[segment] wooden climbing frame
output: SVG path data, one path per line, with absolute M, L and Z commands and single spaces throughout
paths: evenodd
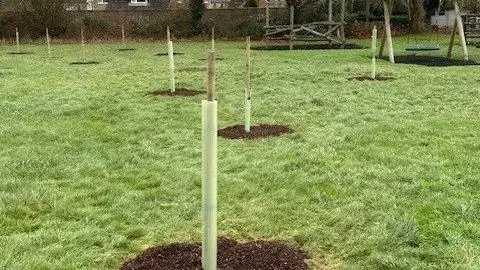
M 345 0 L 342 0 L 340 22 L 333 21 L 333 0 L 329 0 L 328 17 L 328 21 L 313 22 L 305 24 L 294 24 L 294 7 L 290 6 L 290 25 L 270 25 L 270 17 L 269 6 L 270 4 L 267 0 L 266 11 L 265 33 L 264 38 L 268 40 L 288 40 L 290 44 L 290 49 L 293 49 L 293 41 L 300 41 L 328 42 L 330 44 L 336 44 L 345 45 Z

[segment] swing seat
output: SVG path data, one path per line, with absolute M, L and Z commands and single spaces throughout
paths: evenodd
M 440 45 L 436 44 L 411 44 L 413 45 L 408 45 L 406 49 L 404 50 L 409 51 L 435 51 L 440 50 Z

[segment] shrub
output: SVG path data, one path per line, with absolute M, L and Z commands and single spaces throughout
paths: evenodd
M 116 36 L 115 33 L 115 27 L 114 23 L 98 18 L 87 16 L 83 18 L 83 24 L 88 35 L 88 37 L 95 37 L 102 38 Z
M 234 36 L 251 36 L 251 38 L 261 38 L 265 34 L 264 25 L 264 21 L 260 19 L 257 19 L 253 21 L 248 20 L 244 21 L 235 27 L 234 32 Z
M 191 0 L 189 1 L 190 21 L 190 26 L 191 34 L 194 35 L 201 33 L 200 22 L 204 13 L 205 9 L 203 2 L 203 0 Z

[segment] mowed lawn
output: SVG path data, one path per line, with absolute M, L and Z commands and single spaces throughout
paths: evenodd
M 219 211 L 218 224 L 219 234 L 241 240 L 264 239 L 285 241 L 310 252 L 312 269 L 480 269 L 480 104 L 479 67 L 426 67 L 378 62 L 379 73 L 397 78 L 389 82 L 358 82 L 347 78 L 369 74 L 370 49 L 325 51 L 253 51 L 253 124 L 284 124 L 292 128 L 295 133 L 276 138 L 257 140 L 219 140 Z M 53 58 L 47 57 L 45 45 L 24 45 L 21 49 L 35 53 L 28 55 L 8 55 L 3 47 L 0 61 L 0 269 L 118 269 L 122 262 L 150 246 L 179 242 L 199 241 L 201 236 L 201 101 L 205 96 L 178 98 L 151 96 L 149 92 L 169 88 L 167 57 L 153 55 L 167 50 L 163 42 L 133 44 L 135 51 L 117 52 L 121 44 L 87 44 L 87 59 L 102 62 L 96 65 L 73 66 L 68 63 L 81 60 L 80 45 L 53 45 Z M 244 44 L 240 42 L 216 42 L 219 56 L 217 82 L 220 128 L 243 123 L 244 73 Z M 176 57 L 178 69 L 204 66 L 209 42 L 176 42 L 175 49 L 186 54 Z M 206 71 L 177 71 L 177 87 L 205 90 Z M 402 54 L 407 38 L 395 40 L 397 53 Z M 480 49 L 469 47 L 472 59 L 480 59 Z M 455 46 L 454 57 L 460 58 L 460 47 Z M 358 42 L 368 46 L 369 40 Z M 439 54 L 445 55 L 445 46 Z

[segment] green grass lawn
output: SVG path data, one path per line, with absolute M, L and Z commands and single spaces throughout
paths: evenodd
M 385 61 L 378 61 L 379 73 L 397 78 L 391 82 L 349 81 L 348 77 L 369 75 L 369 49 L 337 51 L 254 51 L 253 100 L 253 123 L 288 124 L 295 132 L 282 137 L 260 140 L 219 140 L 219 234 L 241 240 L 261 239 L 282 240 L 307 250 L 312 256 L 312 269 L 480 269 L 480 80 L 478 67 L 426 67 L 410 65 L 393 65 Z M 117 269 L 123 261 L 150 246 L 181 241 L 200 241 L 201 235 L 201 96 L 184 98 L 152 97 L 149 92 L 169 87 L 167 58 L 153 55 L 166 50 L 164 43 L 141 43 L 132 52 L 116 52 L 119 44 L 87 44 L 87 59 L 102 62 L 97 65 L 73 66 L 68 63 L 81 60 L 80 45 L 53 45 L 54 58 L 48 59 L 44 45 L 23 45 L 23 50 L 34 52 L 30 55 L 7 55 L 3 47 L 0 61 L 0 269 Z M 243 43 L 217 42 L 219 57 L 217 83 L 219 107 L 219 128 L 243 123 L 244 71 Z M 209 43 L 175 43 L 176 50 L 186 54 L 177 58 L 176 68 L 204 67 Z M 205 90 L 206 72 L 177 72 L 177 87 Z M 404 53 L 406 39 L 396 39 L 396 53 Z M 470 46 L 471 59 L 480 59 L 480 50 Z M 460 48 L 456 45 L 454 57 L 461 58 Z

